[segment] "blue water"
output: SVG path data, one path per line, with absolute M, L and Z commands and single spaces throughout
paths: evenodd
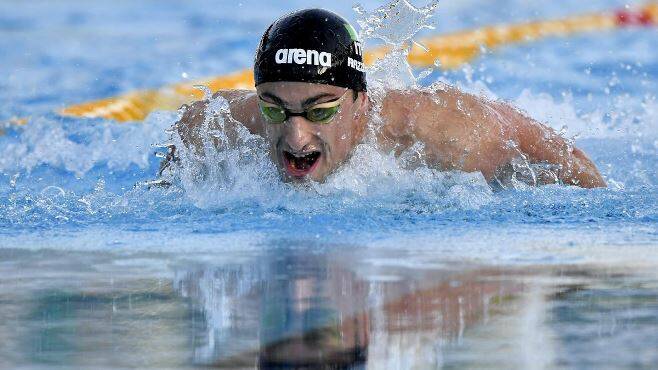
M 327 6 L 319 1 L 290 1 L 285 4 L 256 2 L 166 1 L 63 1 L 0 2 L 0 123 L 16 117 L 29 117 L 26 126 L 7 125 L 0 139 L 0 247 L 7 262 L 3 267 L 17 290 L 31 290 L 55 276 L 66 286 L 66 275 L 77 270 L 77 265 L 64 263 L 59 273 L 41 276 L 36 261 L 79 259 L 105 277 L 124 274 L 120 268 L 111 273 L 97 266 L 93 254 L 121 256 L 143 253 L 164 254 L 154 274 L 166 281 L 180 258 L 212 259 L 208 272 L 230 263 L 239 265 L 245 255 L 273 258 L 274 251 L 310 258 L 316 254 L 335 262 L 336 249 L 365 251 L 349 263 L 358 271 L 366 261 L 379 260 L 392 276 L 397 269 L 426 270 L 454 263 L 493 266 L 604 266 L 604 271 L 640 266 L 651 271 L 658 261 L 658 29 L 629 29 L 545 40 L 486 53 L 470 65 L 453 71 L 434 71 L 420 82 L 426 86 L 439 79 L 473 92 L 512 102 L 539 120 L 576 139 L 576 143 L 596 162 L 609 185 L 606 189 L 588 190 L 559 186 L 492 191 L 476 175 L 402 170 L 389 158 L 366 153 L 360 158 L 387 163 L 362 167 L 352 163 L 332 181 L 314 189 L 295 189 L 265 176 L 272 173 L 267 163 L 259 162 L 255 174 L 232 177 L 223 185 L 195 191 L 188 187 L 150 190 L 142 183 L 155 178 L 159 162 L 157 145 L 168 140 L 167 128 L 176 120 L 177 112 L 155 112 L 142 123 L 119 124 L 108 120 L 65 118 L 53 112 L 67 105 L 143 88 L 226 73 L 249 67 L 262 30 L 280 13 L 305 6 Z M 436 29 L 422 31 L 420 36 L 497 23 L 553 17 L 624 6 L 624 2 L 601 0 L 579 3 L 564 1 L 474 1 L 442 2 L 433 21 Z M 647 310 L 653 313 L 652 332 L 633 332 L 628 342 L 613 335 L 607 344 L 621 343 L 630 351 L 645 343 L 658 343 L 655 333 L 655 279 L 639 279 L 650 287 Z M 550 310 L 558 323 L 579 305 L 568 300 Z M 332 5 L 332 9 L 355 21 L 350 3 Z M 592 364 L 576 352 L 561 363 Z M 35 286 L 22 285 L 11 277 L 32 274 Z M 457 348 L 447 363 L 457 366 L 463 364 Z M 601 349 L 592 343 L 583 345 L 595 358 Z M 5 358 L 0 364 L 29 363 L 43 358 L 22 361 Z M 363 7 L 372 10 L 380 3 L 364 0 Z M 569 330 L 554 329 L 570 341 Z M 155 270 L 147 268 L 131 275 L 149 274 Z M 71 360 L 57 357 L 54 364 Z

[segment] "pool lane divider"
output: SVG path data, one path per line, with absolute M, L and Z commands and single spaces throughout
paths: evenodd
M 599 31 L 605 31 L 629 27 L 645 27 L 658 25 L 658 3 L 653 2 L 636 9 L 624 9 L 572 16 L 564 19 L 537 21 L 507 25 L 496 25 L 465 31 L 425 38 L 418 41 L 426 48 L 415 45 L 410 49 L 408 60 L 413 67 L 431 67 L 438 60 L 442 69 L 454 69 L 478 57 L 483 51 L 496 49 L 508 45 L 531 42 L 549 37 L 564 37 L 576 34 Z M 253 71 L 246 69 L 234 73 L 201 80 L 170 85 L 159 89 L 135 91 L 118 96 L 74 105 L 61 109 L 58 113 L 64 116 L 113 119 L 119 122 L 141 121 L 153 110 L 176 110 L 183 104 L 203 98 L 203 93 L 194 85 L 204 85 L 214 92 L 221 89 L 254 89 Z M 387 47 L 378 47 L 365 53 L 364 57 L 366 64 L 371 64 L 391 50 Z

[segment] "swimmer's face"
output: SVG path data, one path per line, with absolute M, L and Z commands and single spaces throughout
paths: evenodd
M 295 113 L 311 110 L 315 108 L 331 107 L 333 102 L 341 102 L 337 113 L 326 123 L 314 122 L 303 116 L 291 116 L 282 123 L 273 123 L 263 118 L 270 146 L 272 159 L 276 164 L 285 180 L 297 182 L 312 180 L 320 182 L 347 160 L 352 150 L 361 139 L 365 128 L 366 120 L 367 98 L 365 93 L 359 93 L 355 102 L 353 91 L 340 87 L 300 82 L 269 82 L 257 86 L 257 92 L 262 104 L 281 107 Z

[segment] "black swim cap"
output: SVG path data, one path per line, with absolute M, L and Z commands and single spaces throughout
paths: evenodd
M 366 83 L 361 44 L 357 38 L 356 31 L 346 20 L 334 13 L 323 9 L 307 9 L 294 12 L 280 18 L 270 25 L 262 38 L 256 54 L 254 66 L 254 77 L 256 86 L 266 82 L 288 81 L 317 83 L 338 86 L 360 91 L 366 91 Z

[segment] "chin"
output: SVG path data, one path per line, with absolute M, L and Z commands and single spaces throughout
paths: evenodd
M 294 175 L 287 171 L 286 167 L 280 167 L 279 170 L 282 176 L 283 182 L 302 184 L 300 183 L 318 182 L 320 183 L 325 181 L 327 175 L 323 174 L 325 172 L 318 169 L 310 173 L 308 173 L 302 176 L 298 176 Z

